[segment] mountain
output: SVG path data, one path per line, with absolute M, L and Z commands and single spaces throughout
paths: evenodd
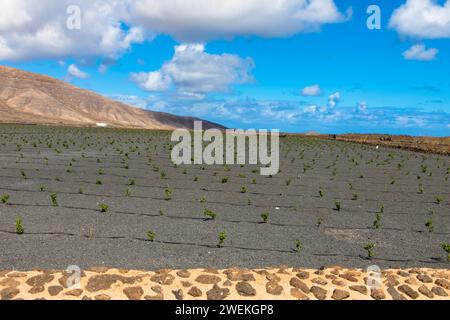
M 79 88 L 68 83 L 46 76 L 7 67 L 0 66 L 0 123 L 47 124 L 58 124 L 80 126 L 95 126 L 100 123 L 104 123 L 111 127 L 151 129 L 166 129 L 185 128 L 192 129 L 194 120 L 200 119 L 189 117 L 183 117 L 165 113 L 148 111 L 131 106 L 112 100 L 93 92 Z M 221 125 L 203 120 L 203 129 L 213 128 L 224 129 Z

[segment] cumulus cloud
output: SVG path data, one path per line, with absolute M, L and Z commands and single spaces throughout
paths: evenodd
M 145 72 L 135 73 L 131 75 L 131 79 L 136 83 L 143 89 L 147 91 L 164 91 L 168 90 L 172 81 L 169 75 L 164 74 L 160 71 L 156 71 L 147 73 Z
M 342 14 L 332 0 L 235 0 L 220 1 L 202 0 L 193 0 L 189 1 L 181 0 L 136 0 L 131 7 L 132 21 L 159 33 L 172 35 L 177 39 L 184 42 L 202 42 L 214 39 L 231 38 L 237 36 L 244 36 L 255 35 L 265 37 L 283 37 L 302 32 L 311 32 L 319 30 L 323 24 L 342 22 L 346 19 L 346 15 Z M 349 10 L 347 15 L 351 15 Z
M 317 111 L 318 107 L 316 105 L 313 105 L 306 107 L 302 110 L 306 113 L 315 113 Z
M 144 30 L 138 26 L 125 27 L 124 23 L 128 18 L 128 10 L 126 2 L 111 0 L 61 0 L 57 1 L 49 0 L 41 0 L 37 3 L 31 0 L 16 0 L 14 1 L 0 1 L 0 60 L 58 59 L 101 56 L 115 58 L 129 50 L 132 44 L 144 41 Z M 67 13 L 67 8 L 75 2 L 81 10 L 81 29 L 68 28 L 67 22 L 71 15 Z
M 201 97 L 209 93 L 217 92 L 224 93 L 229 92 L 234 84 L 250 83 L 253 79 L 251 74 L 254 64 L 250 58 L 244 59 L 236 55 L 228 54 L 210 54 L 205 51 L 204 45 L 200 44 L 183 44 L 175 47 L 175 53 L 171 60 L 165 63 L 160 70 L 148 72 L 143 72 L 131 74 L 131 78 L 135 82 L 143 89 L 149 91 L 166 91 L 172 88 L 176 90 L 178 94 L 190 97 Z
M 390 20 L 390 27 L 396 29 L 401 35 L 418 38 L 426 38 L 430 39 L 443 38 L 450 38 L 450 0 L 446 0 L 442 5 L 435 0 L 407 0 L 407 2 L 397 9 L 394 12 Z
M 32 20 L 31 16 L 29 14 L 26 10 L 26 3 L 23 1 L 2 1 L 0 4 L 0 17 L 1 15 L 0 24 L 0 32 L 5 31 L 11 28 L 18 28 Z
M 89 77 L 88 73 L 82 71 L 74 64 L 72 64 L 68 67 L 67 72 L 67 73 L 69 77 L 70 78 L 74 77 L 75 78 L 85 79 Z
M 118 58 L 131 48 L 134 43 L 140 43 L 158 34 L 167 34 L 183 42 L 195 43 L 216 39 L 226 39 L 238 36 L 286 37 L 297 33 L 318 31 L 323 24 L 336 23 L 346 20 L 347 16 L 339 11 L 333 0 L 248 0 L 244 1 L 238 0 L 217 1 L 211 0 L 193 0 L 189 1 L 179 0 L 75 0 L 40 0 L 38 6 L 34 0 L 16 0 L 12 1 L 0 1 L 0 60 L 58 59 L 86 57 L 101 57 Z M 81 14 L 81 30 L 67 28 L 67 21 L 70 16 L 66 9 L 73 4 L 79 6 Z
M 403 53 L 404 58 L 408 60 L 429 61 L 435 60 L 439 50 L 434 48 L 428 48 L 423 44 L 415 44 Z
M 331 108 L 334 108 L 340 100 L 341 98 L 340 92 L 336 92 L 329 96 L 328 102 L 328 106 Z
M 304 96 L 318 96 L 322 94 L 322 91 L 319 85 L 317 84 L 314 85 L 305 87 L 301 90 L 301 94 Z

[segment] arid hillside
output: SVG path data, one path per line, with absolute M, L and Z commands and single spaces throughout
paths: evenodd
M 7 123 L 40 124 L 59 124 L 79 126 L 94 126 L 98 123 L 105 123 L 109 126 L 117 127 L 152 129 L 192 128 L 195 118 L 177 116 L 169 114 L 144 110 L 111 100 L 93 92 L 76 87 L 70 84 L 50 77 L 2 66 L 0 66 L 0 122 Z M 217 124 L 204 121 L 204 128 L 224 128 Z

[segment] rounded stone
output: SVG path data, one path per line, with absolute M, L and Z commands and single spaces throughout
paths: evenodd
M 203 293 L 202 292 L 200 289 L 194 286 L 194 287 L 191 288 L 188 292 L 189 295 L 195 298 L 201 297 Z
M 386 296 L 383 290 L 381 289 L 372 289 L 371 292 L 371 297 L 376 300 L 382 300 L 386 299 Z
M 333 293 L 332 298 L 335 300 L 342 300 L 346 299 L 350 297 L 350 293 L 347 291 L 339 289 L 335 289 Z
M 256 296 L 256 290 L 247 282 L 239 282 L 238 284 L 237 282 L 236 289 L 237 291 L 240 296 L 248 297 L 252 296 Z
M 325 299 L 327 294 L 327 290 L 324 289 L 320 287 L 314 286 L 310 289 L 310 291 L 316 298 L 316 299 L 320 300 L 324 300 Z
M 123 291 L 123 292 L 127 297 L 130 300 L 140 300 L 144 293 L 144 291 L 141 287 L 137 286 L 139 287 L 133 287 L 125 288 Z

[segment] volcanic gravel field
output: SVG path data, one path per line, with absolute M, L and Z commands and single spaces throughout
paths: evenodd
M 259 166 L 221 165 L 211 166 L 191 165 L 173 166 L 170 156 L 170 132 L 0 125 L 0 196 L 5 203 L 0 203 L 0 270 L 63 269 L 75 265 L 85 268 L 99 266 L 133 269 L 154 270 L 162 268 L 225 268 L 236 267 L 255 268 L 285 266 L 304 268 L 339 265 L 349 268 L 365 268 L 372 264 L 387 268 L 427 267 L 434 268 L 448 268 L 447 256 L 441 245 L 450 242 L 450 157 L 334 141 L 297 137 L 281 137 L 280 173 L 270 178 L 259 175 Z M 16 218 L 21 218 L 24 234 L 17 234 Z M 373 244 L 373 258 L 369 260 L 365 248 L 369 244 Z M 226 235 L 223 245 L 218 247 L 218 236 L 223 231 Z M 215 219 L 205 216 L 205 211 L 216 215 Z M 267 224 L 260 216 L 268 212 Z M 379 228 L 373 227 L 378 214 Z M 155 237 L 149 241 L 148 231 Z

